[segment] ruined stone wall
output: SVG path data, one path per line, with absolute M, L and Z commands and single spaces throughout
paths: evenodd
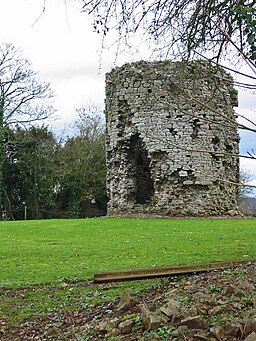
M 107 158 L 107 170 L 108 214 L 117 214 L 138 213 L 172 215 L 217 215 L 230 213 L 237 209 L 236 194 L 239 174 L 238 147 L 239 140 L 233 107 L 237 104 L 237 95 L 233 87 L 232 78 L 225 72 L 208 63 L 196 61 L 188 64 L 181 62 L 140 62 L 128 64 L 116 68 L 106 75 L 106 97 L 105 110 L 107 126 L 106 142 Z

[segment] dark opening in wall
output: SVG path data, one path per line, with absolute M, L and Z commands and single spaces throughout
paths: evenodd
M 192 127 L 193 131 L 192 132 L 192 140 L 196 139 L 198 136 L 199 131 L 200 123 L 199 119 L 194 119 L 192 125 L 193 123 Z
M 134 134 L 130 140 L 129 153 L 128 158 L 131 162 L 134 172 L 135 179 L 134 180 L 134 187 L 135 185 L 134 191 L 135 193 L 134 202 L 138 204 L 142 204 L 149 203 L 151 199 L 154 192 L 153 182 L 151 177 L 150 166 L 150 161 L 148 157 L 147 152 L 143 145 L 142 139 L 140 138 L 138 133 Z

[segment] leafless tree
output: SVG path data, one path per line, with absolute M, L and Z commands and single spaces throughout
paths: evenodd
M 17 49 L 11 44 L 3 44 L 0 48 L 0 114 L 2 118 L 2 127 L 12 124 L 26 124 L 45 119 L 53 114 L 53 109 L 49 100 L 49 99 L 53 97 L 53 92 L 50 87 L 49 83 L 41 82 L 39 81 L 37 73 L 31 68 L 30 62 L 22 57 L 21 51 Z
M 104 136 L 105 124 L 104 118 L 99 108 L 93 103 L 89 103 L 85 106 L 83 106 L 76 108 L 76 114 L 78 115 L 78 119 L 75 121 L 74 126 L 75 130 L 78 130 L 79 136 L 89 140 L 95 140 L 99 138 Z
M 82 9 L 93 17 L 93 25 L 96 32 L 101 33 L 105 36 L 113 31 L 117 31 L 119 35 L 119 39 L 128 42 L 133 33 L 142 33 L 151 40 L 155 41 L 157 49 L 162 55 L 185 58 L 192 57 L 198 52 L 204 53 L 207 52 L 207 56 L 218 61 L 224 55 L 227 59 L 227 53 L 233 45 L 243 53 L 245 58 L 250 58 L 252 54 L 247 37 L 244 31 L 247 25 L 244 19 L 242 9 L 247 8 L 246 12 L 253 12 L 253 6 L 255 6 L 255 0 L 138 0 L 130 1 L 128 0 L 83 0 L 84 5 Z

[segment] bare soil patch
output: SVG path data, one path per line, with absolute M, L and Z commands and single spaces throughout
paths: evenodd
M 250 263 L 233 269 L 217 270 L 199 274 L 180 276 L 163 280 L 161 284 L 151 288 L 141 295 L 132 292 L 124 293 L 126 299 L 130 297 L 133 303 L 129 306 L 124 301 L 120 303 L 120 298 L 112 301 L 108 301 L 88 307 L 67 311 L 49 312 L 41 318 L 35 318 L 27 319 L 18 325 L 9 327 L 4 316 L 0 319 L 0 340 L 128 340 L 234 340 L 256 340 L 256 301 L 256 269 L 255 264 Z M 11 295 L 17 296 L 25 295 L 26 288 L 9 291 Z M 111 284 L 100 286 L 102 290 L 107 291 Z M 94 284 L 86 282 L 85 286 Z

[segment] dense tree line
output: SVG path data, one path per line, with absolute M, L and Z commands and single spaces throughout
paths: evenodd
M 4 141 L 3 186 L 3 219 L 24 219 L 26 214 L 27 219 L 67 217 L 83 217 L 104 214 L 106 209 L 104 130 L 103 120 L 100 115 L 92 116 L 88 115 L 84 109 L 80 109 L 80 116 L 74 128 L 78 128 L 76 136 L 66 138 L 64 142 L 58 140 L 47 126 L 32 126 L 26 129 L 20 126 L 10 128 L 5 132 Z

